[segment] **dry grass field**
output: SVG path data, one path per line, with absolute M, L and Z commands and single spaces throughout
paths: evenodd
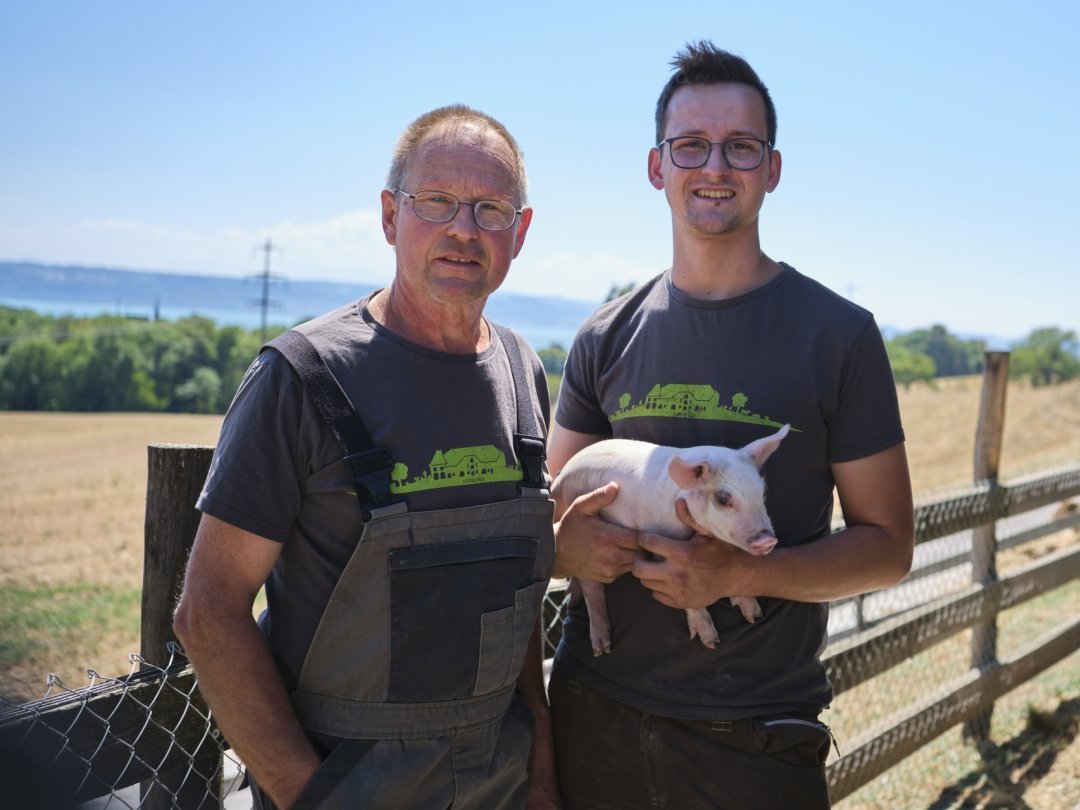
M 221 421 L 219 416 L 128 414 L 6 413 L 0 414 L 0 697 L 15 704 L 43 696 L 46 674 L 54 671 L 69 688 L 85 685 L 87 666 L 105 675 L 128 674 L 128 653 L 137 650 L 147 456 L 147 444 L 214 444 Z M 920 384 L 899 392 L 908 440 L 908 451 L 916 497 L 932 497 L 970 483 L 981 379 L 974 377 L 939 381 L 933 387 Z M 1005 480 L 1080 461 L 1080 380 L 1066 385 L 1039 389 L 1017 382 L 1009 388 L 1001 476 Z M 1051 714 L 1069 706 L 1064 722 L 1072 723 L 1069 750 L 1051 761 L 1073 764 L 1064 779 L 1080 778 L 1080 744 L 1076 740 L 1076 718 L 1080 716 L 1080 678 L 1067 677 L 1066 693 L 1026 698 Z M 1074 804 L 1032 803 L 995 804 L 993 798 L 950 803 L 943 792 L 937 803 L 905 806 L 962 807 L 1070 807 Z M 1060 666 L 1080 667 L 1076 653 Z M 842 807 L 874 807 L 857 801 Z M 1041 784 L 1056 784 L 1048 775 Z
M 0 414 L 0 696 L 17 703 L 43 695 L 47 673 L 55 672 L 68 687 L 85 686 L 88 666 L 109 677 L 129 672 L 128 653 L 138 650 L 148 444 L 215 444 L 221 416 L 126 414 L 6 413 Z

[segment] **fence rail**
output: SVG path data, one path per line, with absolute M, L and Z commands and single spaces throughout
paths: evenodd
M 971 531 L 983 525 L 993 526 L 996 521 L 1015 517 L 1049 505 L 1063 502 L 1080 491 L 1080 466 L 1070 466 L 1020 478 L 1003 486 L 983 482 L 968 488 L 956 490 L 946 498 L 920 504 L 915 507 L 916 548 L 950 537 L 956 538 L 959 550 L 939 559 L 920 563 L 917 549 L 915 565 L 901 587 L 907 591 L 922 580 L 972 562 Z M 995 542 L 996 553 L 1001 553 L 1054 533 L 1080 525 L 1080 509 L 1067 510 L 1034 527 L 1000 537 Z M 830 638 L 835 642 L 853 633 L 867 630 L 887 618 L 894 610 L 875 617 L 866 617 L 864 607 L 868 599 L 880 599 L 883 594 L 896 595 L 897 589 L 875 594 L 865 594 L 831 603 L 833 610 L 852 605 L 856 616 L 846 628 L 830 627 Z M 930 601 L 924 594 L 919 603 Z

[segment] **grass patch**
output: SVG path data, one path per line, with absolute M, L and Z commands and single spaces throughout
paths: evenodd
M 25 587 L 3 583 L 0 587 L 0 670 L 30 664 L 58 653 L 91 649 L 104 634 L 125 633 L 138 636 L 141 610 L 140 589 L 91 584 Z

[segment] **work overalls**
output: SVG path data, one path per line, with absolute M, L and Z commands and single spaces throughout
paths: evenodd
M 512 369 L 517 398 L 515 452 L 524 476 L 515 500 L 458 508 L 410 513 L 390 492 L 390 455 L 373 443 L 348 399 L 306 338 L 294 331 L 272 342 L 293 365 L 342 444 L 365 516 L 363 533 L 334 590 L 311 643 L 291 701 L 301 725 L 317 745 L 333 747 L 295 808 L 330 810 L 365 808 L 516 808 L 524 805 L 534 718 L 514 689 L 528 643 L 535 628 L 554 558 L 553 507 L 544 479 L 542 430 L 515 337 L 499 329 Z

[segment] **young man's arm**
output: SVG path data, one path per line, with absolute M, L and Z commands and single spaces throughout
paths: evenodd
M 756 557 L 700 533 L 685 542 L 643 535 L 641 546 L 664 559 L 655 561 L 638 560 L 632 571 L 660 602 L 678 608 L 705 607 L 727 596 L 771 596 L 806 602 L 827 602 L 893 586 L 902 580 L 910 570 L 914 546 L 914 524 L 911 488 L 904 445 L 899 445 L 863 459 L 831 465 L 847 528 L 814 542 L 795 547 L 777 548 L 768 555 Z M 679 513 L 689 525 L 693 524 L 684 508 Z
M 320 764 L 320 759 L 298 723 L 270 651 L 252 615 L 254 600 L 282 551 L 282 545 L 203 514 L 188 564 L 183 592 L 174 617 L 174 630 L 196 670 L 198 685 L 225 736 L 259 784 L 282 810 L 293 806 Z
M 564 512 L 556 514 L 556 552 L 553 577 L 557 579 L 572 576 L 608 583 L 630 571 L 635 559 L 640 555 L 639 539 L 642 535 L 638 532 L 607 523 L 598 516 L 600 509 L 614 501 L 618 491 L 617 484 L 611 483 L 582 496 L 566 507 Z M 556 422 L 552 425 L 547 446 L 548 468 L 552 475 L 557 475 L 573 455 L 588 446 L 607 437 L 570 431 Z

